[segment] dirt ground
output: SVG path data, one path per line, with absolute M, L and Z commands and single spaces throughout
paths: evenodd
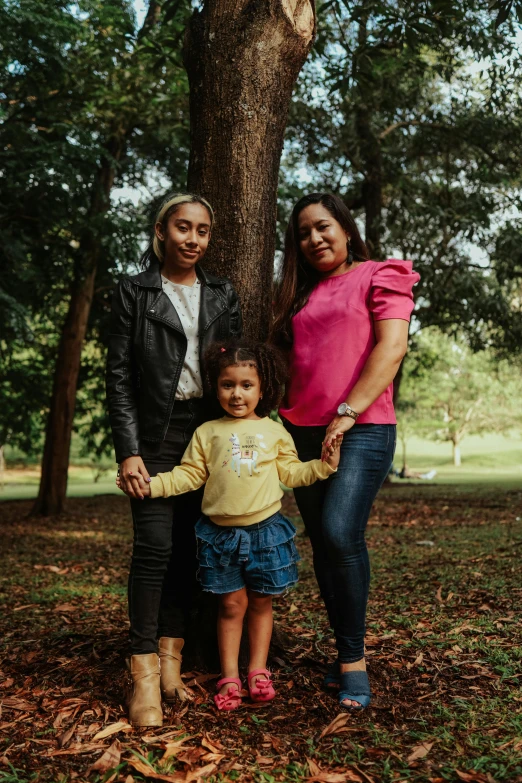
M 105 496 L 68 500 L 66 513 L 59 518 L 29 519 L 30 501 L 0 503 L 1 566 L 0 731 L 0 783 L 91 781 L 163 780 L 178 783 L 194 781 L 305 781 L 323 783 L 399 781 L 522 781 L 521 600 L 522 493 L 489 490 L 462 493 L 456 487 L 392 486 L 381 492 L 373 512 L 368 537 L 373 570 L 366 645 L 373 696 L 371 708 L 359 714 L 342 713 L 333 697 L 321 691 L 321 679 L 334 650 L 311 566 L 309 543 L 301 528 L 298 544 L 302 557 L 299 586 L 276 604 L 277 622 L 296 642 L 271 660 L 279 697 L 268 706 L 246 704 L 233 714 L 217 714 L 210 699 L 218 672 L 200 669 L 184 672 L 196 698 L 190 706 L 166 708 L 163 729 L 135 731 L 128 725 L 123 698 L 127 677 L 124 667 L 127 628 L 125 584 L 131 545 L 131 525 L 125 497 Z M 285 498 L 285 513 L 300 525 L 291 492 Z

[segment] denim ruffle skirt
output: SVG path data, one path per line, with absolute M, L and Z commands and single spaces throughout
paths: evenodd
M 206 516 L 201 517 L 196 526 L 199 567 L 198 575 L 204 590 L 218 594 L 230 593 L 246 587 L 256 592 L 269 595 L 277 595 L 298 581 L 297 563 L 300 559 L 294 542 L 296 530 L 292 523 L 279 512 L 261 522 L 248 526 L 227 527 L 215 524 Z

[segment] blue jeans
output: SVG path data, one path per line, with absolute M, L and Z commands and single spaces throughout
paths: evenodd
M 365 622 L 370 580 L 370 566 L 365 537 L 365 530 L 374 499 L 389 471 L 393 459 L 396 439 L 396 426 L 386 424 L 356 424 L 344 437 L 338 471 L 326 480 L 294 490 L 296 501 L 311 541 L 315 574 L 335 637 L 339 661 L 343 663 L 355 662 L 364 657 Z M 303 461 L 319 457 L 326 427 L 299 427 L 285 421 L 285 426 L 293 437 L 299 457 Z

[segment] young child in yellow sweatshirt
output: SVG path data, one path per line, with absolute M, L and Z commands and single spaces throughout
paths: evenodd
M 275 692 L 266 664 L 272 631 L 272 598 L 297 582 L 297 562 L 299 558 L 294 542 L 296 528 L 280 513 L 282 492 L 280 482 L 290 488 L 309 485 L 318 479 L 327 479 L 338 468 L 341 437 L 324 451 L 325 458 L 302 463 L 298 458 L 292 438 L 283 426 L 268 417 L 270 411 L 276 409 L 282 396 L 286 372 L 284 361 L 276 349 L 261 343 L 236 341 L 210 346 L 205 360 L 207 386 L 215 394 L 225 414 L 222 418 L 207 422 L 196 430 L 179 466 L 146 481 L 138 475 L 142 496 L 166 497 L 194 490 L 205 484 L 201 518 L 196 525 L 200 579 L 204 590 L 219 594 L 218 640 L 222 672 L 214 699 L 218 710 L 233 710 L 241 705 L 241 682 L 239 678 L 238 659 L 244 617 L 247 612 L 250 653 L 248 687 L 252 701 L 265 702 L 274 698 Z

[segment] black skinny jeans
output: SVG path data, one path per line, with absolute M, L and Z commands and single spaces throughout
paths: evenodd
M 130 650 L 132 655 L 157 652 L 157 640 L 161 637 L 184 638 L 189 624 L 194 598 L 199 588 L 196 576 L 196 542 L 194 526 L 201 515 L 202 489 L 175 497 L 139 500 L 131 499 L 134 534 L 134 543 L 128 585 L 128 602 L 130 625 Z M 199 399 L 184 401 L 176 401 L 165 440 L 157 445 L 143 441 L 142 458 L 151 477 L 170 470 L 179 463 L 195 429 L 210 418 L 207 401 Z

